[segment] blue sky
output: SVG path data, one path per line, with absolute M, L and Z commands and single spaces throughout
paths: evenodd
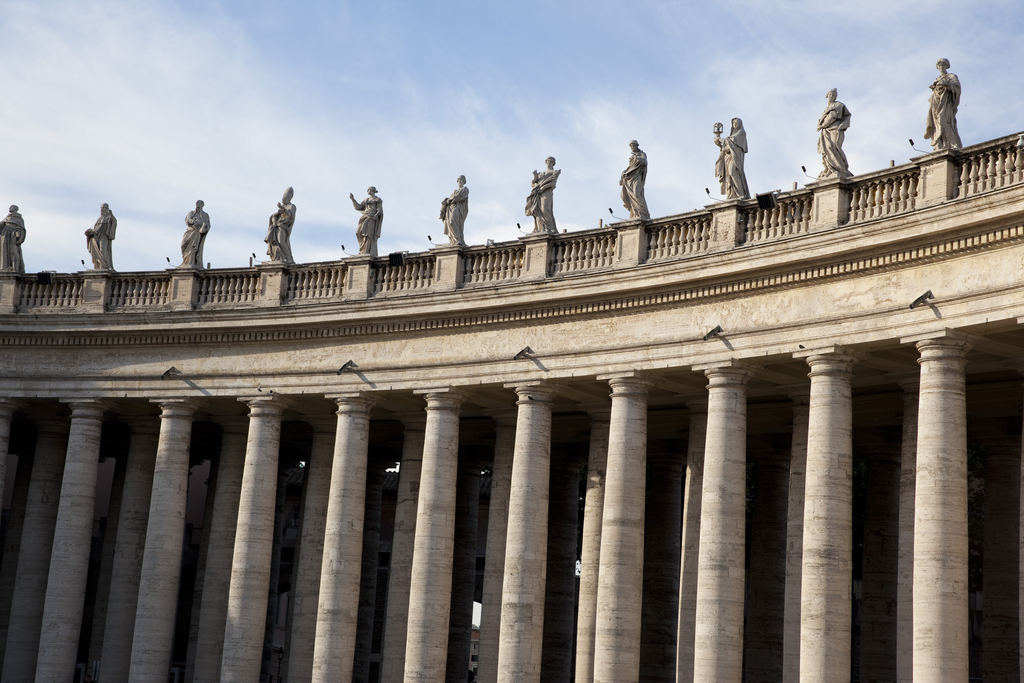
M 428 236 L 443 242 L 438 207 L 464 173 L 471 191 L 467 241 L 516 239 L 531 175 L 552 154 L 563 172 L 554 199 L 560 229 L 595 228 L 611 206 L 622 217 L 617 181 L 635 137 L 650 158 L 647 194 L 653 216 L 683 212 L 709 204 L 703 188 L 715 189 L 712 123 L 741 117 L 748 132 L 747 173 L 752 192 L 785 189 L 820 171 L 814 126 L 832 86 L 854 114 L 844 146 L 855 174 L 873 171 L 916 155 L 906 140 L 930 150 L 921 135 L 936 58 L 948 57 L 964 88 L 958 120 L 966 145 L 1023 130 L 1024 5 L 1019 0 L 887 2 L 605 2 L 519 3 L 171 2 L 140 0 L 90 3 L 0 0 L 3 57 L 0 131 L 5 149 L 0 170 L 0 204 L 19 204 L 28 229 L 25 253 L 28 270 L 76 271 L 89 261 L 83 234 L 107 201 L 120 222 L 113 257 L 118 270 L 158 270 L 179 262 L 184 215 L 202 198 L 213 221 L 205 256 L 216 268 L 244 266 L 252 252 L 264 260 L 266 223 L 285 187 L 294 186 L 297 217 L 292 242 L 297 261 L 334 260 L 354 250 L 357 215 L 347 197 L 375 185 L 386 204 L 380 252 L 429 249 Z

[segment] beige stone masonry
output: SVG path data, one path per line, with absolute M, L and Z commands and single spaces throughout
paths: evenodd
M 699 549 L 700 545 L 701 509 L 705 445 L 707 430 L 707 398 L 703 396 L 686 402 L 690 414 L 684 486 L 680 569 L 679 610 L 677 625 L 676 683 L 693 683 L 694 649 L 695 637 Z
M 800 658 L 801 598 L 804 516 L 805 489 L 809 403 L 809 387 L 788 392 L 793 404 L 793 424 L 790 456 L 787 523 L 786 587 L 783 644 L 783 683 L 798 683 L 800 674 Z

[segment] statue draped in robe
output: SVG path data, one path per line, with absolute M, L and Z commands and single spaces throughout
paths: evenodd
M 852 175 L 849 170 L 848 161 L 842 147 L 846 131 L 850 127 L 851 114 L 844 103 L 836 101 L 838 90 L 832 89 L 827 94 L 828 103 L 817 124 L 819 135 L 817 150 L 822 156 L 824 170 L 819 174 L 819 178 L 848 177 Z
M 723 139 L 717 132 L 714 140 L 715 144 L 720 147 L 720 154 L 716 164 L 715 172 L 720 181 L 721 192 L 727 199 L 740 198 L 749 198 L 749 192 L 744 170 L 744 163 L 745 155 L 748 151 L 746 135 L 742 122 L 739 118 L 733 118 L 730 135 Z
M 376 195 L 377 189 L 372 186 L 367 189 L 368 197 L 360 203 L 355 200 L 354 195 L 350 193 L 350 198 L 354 208 L 362 213 L 357 226 L 356 235 L 359 246 L 359 254 L 368 254 L 375 258 L 378 257 L 377 242 L 380 237 L 383 218 L 383 200 Z
M 205 203 L 199 199 L 196 203 L 196 208 L 188 213 L 185 219 L 187 229 L 182 239 L 181 248 L 183 259 L 180 267 L 203 268 L 203 248 L 206 236 L 210 228 L 210 217 L 203 209 Z
M 948 59 L 942 58 L 935 64 L 940 74 L 930 87 L 932 91 L 929 102 L 929 109 L 926 123 L 925 138 L 929 139 L 935 151 L 947 149 L 960 149 L 962 145 L 957 126 L 956 116 L 961 95 L 961 86 L 957 75 L 946 72 L 950 65 Z
M 548 170 L 542 172 L 534 171 L 531 189 L 526 202 L 525 215 L 534 217 L 535 223 L 534 233 L 545 233 L 557 234 L 557 228 L 553 212 L 553 192 L 561 171 L 554 168 L 556 162 L 553 157 L 548 157 L 545 161 Z
M 101 207 L 101 214 L 92 228 L 86 230 L 87 246 L 91 254 L 94 270 L 114 270 L 112 263 L 112 242 L 115 237 L 117 223 L 116 219 L 110 210 L 108 204 L 104 203 Z
M 650 216 L 644 193 L 648 162 L 647 155 L 639 148 L 637 140 L 632 140 L 629 145 L 632 151 L 627 169 L 623 171 L 620 178 L 621 192 L 621 197 L 624 207 L 628 209 L 630 218 L 637 219 L 649 220 Z
M 25 225 L 18 206 L 12 205 L 9 210 L 9 214 L 0 222 L 0 271 L 5 272 L 21 273 L 25 272 L 21 246 L 24 242 L 26 235 Z
M 265 241 L 268 245 L 267 253 L 271 258 L 271 260 L 290 264 L 294 263 L 290 243 L 290 235 L 295 221 L 296 207 L 291 201 L 294 195 L 294 189 L 290 187 L 284 193 L 282 201 L 277 204 L 278 209 L 269 219 L 268 233 Z
M 444 225 L 444 232 L 449 238 L 451 245 L 466 246 L 464 235 L 464 226 L 468 213 L 468 200 L 469 192 L 465 176 L 460 176 L 457 180 L 457 189 L 447 198 L 442 201 L 440 217 Z

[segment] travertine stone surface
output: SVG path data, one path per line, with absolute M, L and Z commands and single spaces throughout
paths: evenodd
M 112 243 L 116 234 L 117 220 L 111 212 L 107 203 L 102 203 L 101 208 L 101 214 L 92 228 L 86 230 L 87 246 L 91 256 L 94 269 L 98 271 L 110 271 L 114 270 L 112 263 Z
M 43 612 L 61 483 L 69 436 L 69 427 L 66 419 L 35 420 L 37 437 L 22 531 L 23 542 L 20 549 L 10 613 L 10 624 L 19 626 L 8 630 L 1 681 L 14 683 L 30 683 L 34 681 Z
M 249 406 L 249 427 L 246 445 L 245 463 L 238 506 L 221 664 L 220 683 L 249 683 L 259 679 L 266 621 L 267 596 L 271 567 L 281 422 L 283 402 L 280 398 L 269 396 L 244 400 Z
M 930 141 L 935 151 L 962 148 L 962 143 L 958 131 L 956 116 L 961 95 L 961 85 L 957 76 L 947 71 L 950 66 L 949 59 L 941 58 L 935 63 L 940 74 L 930 87 L 932 93 L 929 99 L 929 106 L 924 137 Z
M 312 681 L 326 683 L 352 678 L 357 629 L 363 548 L 370 401 L 365 395 L 355 394 L 336 398 L 338 419 L 326 521 Z
M 597 613 L 597 600 L 603 508 L 608 442 L 608 434 L 611 406 L 610 402 L 584 406 L 591 417 L 591 427 L 587 468 L 579 593 L 577 612 L 576 658 L 575 678 L 581 683 L 591 683 L 593 679 L 594 653 Z
M 783 646 L 783 683 L 795 683 L 799 682 L 800 660 L 800 618 L 805 482 L 806 466 L 809 387 L 793 391 L 789 395 L 793 403 L 793 421 L 790 454 L 787 524 L 786 589 Z
M 650 216 L 644 193 L 648 162 L 646 154 L 640 149 L 637 141 L 633 139 L 630 143 L 631 155 L 627 167 L 620 176 L 621 196 L 624 208 L 628 210 L 630 219 L 638 219 L 649 220 Z
M 646 463 L 647 417 L 647 394 L 650 384 L 642 375 L 607 377 L 611 390 L 611 408 L 598 584 L 598 611 L 596 623 L 594 681 L 600 683 L 615 683 L 637 680 L 639 670 L 643 577 Z
M 916 468 L 918 403 L 918 377 L 900 383 L 904 390 L 900 480 L 898 562 L 896 659 L 897 663 L 897 683 L 913 683 L 913 585 L 914 516 Z
M 455 535 L 453 558 L 451 604 L 449 614 L 449 634 L 445 680 L 449 683 L 465 683 L 470 664 L 470 656 L 476 571 L 477 537 L 479 522 L 480 478 L 480 465 L 472 455 L 463 455 L 459 464 L 456 489 Z
M 5 399 L 0 399 L 0 491 L 5 491 L 7 457 L 9 452 L 9 442 L 10 438 L 11 422 L 14 412 L 18 407 L 18 403 Z
M 164 683 L 170 663 L 180 575 L 182 544 L 189 475 L 189 449 L 191 441 L 192 416 L 197 406 L 190 400 L 167 400 L 159 402 L 161 410 L 161 423 L 143 560 L 139 583 L 138 598 L 129 679 L 141 683 Z
M 64 683 L 75 668 L 85 598 L 87 573 L 80 568 L 87 566 L 91 547 L 93 510 L 95 505 L 96 477 L 99 461 L 100 438 L 105 402 L 92 400 L 69 402 L 72 416 L 50 563 L 40 636 L 35 680 L 39 683 Z
M 554 157 L 549 157 L 545 160 L 546 170 L 538 172 L 534 169 L 531 190 L 526 201 L 525 215 L 534 217 L 535 223 L 533 233 L 545 233 L 558 234 L 557 227 L 553 212 L 553 193 L 561 171 L 554 168 L 556 161 Z
M 104 631 L 101 659 L 104 676 L 115 681 L 128 679 L 138 599 L 138 593 L 149 514 L 160 427 L 158 418 L 122 418 L 131 431 L 113 562 L 111 569 L 111 585 L 108 611 Z
M 861 681 L 869 682 L 895 681 L 897 674 L 896 670 L 899 527 L 900 443 L 867 443 L 868 457 L 865 490 L 865 518 L 863 547 L 860 658 Z
M 985 682 L 1020 682 L 1019 643 L 1019 580 L 1020 496 L 1020 437 L 1007 435 L 1002 438 L 987 438 L 983 440 L 985 451 L 985 503 L 983 572 L 982 672 Z
M 404 437 L 399 472 L 399 484 L 396 499 L 394 530 L 389 575 L 389 581 L 381 669 L 381 683 L 400 683 L 404 678 L 404 670 L 409 598 L 417 509 L 418 493 L 420 486 L 426 414 L 422 413 L 398 415 L 404 426 Z
M 489 412 L 495 423 L 495 440 L 488 519 L 484 577 L 482 592 L 479 657 L 477 676 L 477 683 L 496 683 L 500 628 L 505 549 L 508 519 L 508 508 L 515 442 L 517 409 Z
M 466 185 L 466 177 L 461 175 L 457 178 L 457 187 L 450 196 L 442 201 L 440 217 L 444 225 L 444 232 L 449 238 L 451 245 L 465 247 L 464 226 L 468 213 L 468 201 L 469 191 Z
M 204 268 L 203 251 L 205 240 L 211 226 L 209 214 L 204 211 L 204 204 L 203 200 L 198 200 L 194 209 L 185 216 L 186 231 L 182 239 L 181 246 L 183 261 L 179 267 Z
M 837 90 L 833 88 L 827 92 L 827 105 L 818 122 L 817 129 L 819 136 L 817 150 L 822 156 L 824 170 L 819 174 L 819 178 L 846 177 L 851 175 L 847 159 L 842 147 L 846 131 L 850 125 L 851 113 L 844 103 L 837 101 Z
M 2 669 L 10 622 L 12 603 L 26 511 L 33 459 L 29 452 L 18 457 L 17 473 L 9 473 L 15 476 L 7 528 L 4 537 L 2 561 L 0 561 L 0 669 Z
M 295 221 L 297 207 L 291 202 L 295 191 L 290 187 L 285 190 L 282 201 L 277 204 L 277 211 L 269 218 L 268 232 L 264 241 L 268 244 L 267 255 L 275 262 L 290 264 L 294 262 L 290 242 L 290 237 Z
M 516 387 L 518 414 L 508 514 L 498 666 L 498 683 L 539 683 L 541 673 L 546 570 L 552 407 L 553 389 L 547 385 L 532 383 Z
M 356 643 L 353 667 L 353 681 L 369 681 L 377 590 L 377 580 L 379 559 L 383 481 L 385 463 L 371 460 L 368 464 L 366 483 L 366 494 L 362 546 L 362 568 L 359 595 Z M 468 641 L 466 647 L 468 653 Z
M 465 394 L 449 389 L 426 391 L 427 412 L 410 585 L 404 679 L 406 683 L 438 683 L 443 680 L 446 666 L 452 566 L 454 542 L 455 493 L 459 436 L 458 429 L 460 407 L 465 398 Z
M 707 397 L 686 401 L 690 416 L 683 498 L 679 598 L 679 610 L 677 630 L 676 683 L 693 683 L 694 647 L 698 562 L 700 539 L 701 500 L 702 496 L 704 457 L 707 426 Z
M 746 388 L 752 370 L 747 365 L 731 363 L 704 370 L 709 381 L 707 432 L 704 459 L 700 539 L 695 617 L 694 670 L 693 680 L 697 682 L 739 683 L 742 677 L 745 527 L 746 419 Z
M 326 517 L 330 492 L 331 474 L 337 424 L 337 417 L 307 419 L 313 428 L 313 437 L 310 457 L 305 470 L 298 546 L 296 550 L 295 573 L 290 596 L 290 620 L 283 668 L 289 680 L 308 681 L 312 676 L 320 582 L 325 538 Z
M 731 122 L 730 134 L 724 139 L 719 136 L 723 131 L 721 123 L 716 123 L 714 129 L 714 142 L 720 149 L 720 155 L 716 163 L 715 174 L 719 178 L 721 189 L 721 194 L 728 199 L 745 198 L 750 196 L 744 168 L 745 162 L 745 156 L 748 150 L 746 134 L 741 118 L 733 118 Z
M 209 533 L 212 523 L 219 458 L 215 456 L 209 460 L 209 468 L 206 482 L 206 494 L 204 498 L 202 528 L 191 602 L 191 610 L 189 618 L 189 629 L 184 674 L 185 680 L 193 681 L 195 677 L 195 659 L 198 642 L 198 633 L 202 606 L 207 558 L 209 553 Z
M 116 460 L 112 479 L 105 527 L 103 535 L 103 540 L 91 628 L 87 662 L 91 667 L 93 662 L 101 659 L 105 626 L 108 613 L 112 571 L 117 535 L 127 462 L 127 457 L 120 457 Z
M 641 628 L 640 679 L 652 683 L 675 683 L 677 644 L 678 594 L 680 585 L 681 527 L 685 455 L 664 444 L 653 444 L 648 442 L 647 506 L 650 511 L 645 517 L 643 568 L 643 599 Z
M 359 247 L 359 254 L 367 254 L 373 257 L 377 257 L 377 242 L 381 234 L 382 223 L 384 215 L 382 199 L 376 195 L 376 187 L 370 186 L 367 191 L 368 197 L 361 202 L 357 202 L 352 194 L 349 195 L 354 208 L 362 214 L 359 220 L 356 235 Z
M 236 527 L 246 455 L 246 444 L 249 427 L 247 418 L 220 418 L 215 421 L 221 426 L 222 434 L 211 524 L 205 542 L 209 544 L 203 584 L 204 599 L 201 608 L 195 665 L 195 683 L 219 683 L 229 596 L 232 574 L 232 562 Z
M 852 355 L 838 351 L 807 356 L 811 381 L 808 423 L 802 564 L 800 682 L 805 683 L 838 683 L 850 680 L 850 650 L 846 647 L 835 647 L 837 643 L 849 643 L 851 635 L 852 544 L 852 368 L 856 360 Z
M 916 343 L 920 354 L 920 379 L 915 517 L 913 610 L 914 630 L 913 680 L 940 683 L 961 682 L 968 679 L 968 569 L 965 370 L 967 345 L 956 338 L 938 337 Z

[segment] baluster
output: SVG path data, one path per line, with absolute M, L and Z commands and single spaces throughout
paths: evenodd
M 1021 182 L 1024 178 L 1024 135 L 1021 135 L 1016 145 L 1015 151 L 1014 174 L 1014 181 Z
M 970 167 L 970 174 L 971 194 L 974 194 L 978 192 L 980 158 L 976 158 L 969 159 Z
M 997 163 L 998 151 L 989 152 L 988 158 L 989 160 L 987 172 L 987 189 L 995 189 L 997 182 Z

